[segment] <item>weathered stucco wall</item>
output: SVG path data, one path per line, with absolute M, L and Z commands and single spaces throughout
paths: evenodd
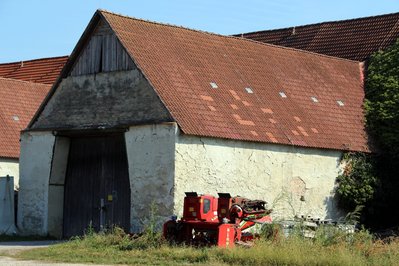
M 18 189 L 19 187 L 19 163 L 18 159 L 12 159 L 4 158 L 0 158 L 0 176 L 8 176 L 6 175 L 13 176 L 14 178 L 14 189 Z
M 144 77 L 137 69 L 129 71 L 119 71 L 72 77 L 68 77 L 62 80 L 54 94 L 47 104 L 35 123 L 32 125 L 32 129 L 68 129 L 70 128 L 79 129 L 105 127 L 107 128 L 118 127 L 137 124 L 146 124 L 172 121 L 171 116 L 162 103 L 158 96 Z
M 226 192 L 254 199 L 265 199 L 274 210 L 273 214 L 274 218 L 289 218 L 295 215 L 309 215 L 313 217 L 336 219 L 340 215 L 333 199 L 334 181 L 339 172 L 341 152 L 329 150 L 311 149 L 279 145 L 190 136 L 179 134 L 175 122 L 150 125 L 131 126 L 125 135 L 131 194 L 131 232 L 139 232 L 148 221 L 152 202 L 157 206 L 158 221 L 161 223 L 173 213 L 182 215 L 184 192 L 189 191 L 217 195 L 217 192 Z M 61 236 L 62 230 L 63 200 L 64 181 L 68 155 L 69 139 L 62 137 L 54 137 L 51 132 L 24 132 L 21 137 L 20 192 L 18 218 L 18 224 L 22 234 L 35 234 Z
M 292 217 L 296 215 L 309 215 L 314 217 L 335 219 L 340 215 L 332 198 L 335 180 L 340 170 L 339 164 L 341 155 L 339 151 L 303 148 L 279 145 L 249 142 L 242 142 L 229 140 L 197 137 L 180 134 L 176 144 L 175 181 L 175 212 L 181 215 L 184 195 L 185 191 L 193 191 L 215 195 L 219 192 L 229 192 L 233 196 L 238 195 L 254 199 L 265 199 L 274 210 L 272 215 L 275 219 Z
M 148 219 L 152 203 L 156 205 L 158 210 L 156 214 L 165 218 L 173 214 L 174 204 L 173 196 L 175 147 L 176 131 L 177 127 L 175 123 L 170 123 L 166 124 L 150 125 L 130 127 L 128 132 L 125 133 L 126 146 L 128 158 L 129 174 L 131 190 L 131 228 L 132 232 L 137 232 L 142 229 Z M 158 221 L 163 222 L 162 217 Z
M 55 138 L 51 132 L 23 132 L 21 136 L 20 169 L 20 188 L 18 204 L 18 226 L 21 233 L 27 235 L 31 234 L 46 235 L 48 222 L 48 201 L 49 181 L 54 142 Z

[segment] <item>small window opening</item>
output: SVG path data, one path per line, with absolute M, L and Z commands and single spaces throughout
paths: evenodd
M 205 214 L 209 212 L 211 206 L 211 202 L 210 199 L 204 199 L 203 212 Z
M 283 98 L 287 98 L 287 95 L 283 92 L 279 92 L 279 95 Z
M 252 94 L 253 94 L 253 90 L 249 87 L 246 87 L 245 89 L 247 93 Z
M 213 89 L 217 89 L 218 87 L 218 85 L 214 82 L 210 82 L 210 84 Z
M 317 98 L 313 96 L 312 95 L 311 100 L 316 103 L 319 102 Z
M 340 100 L 337 100 L 337 104 L 340 106 L 344 106 L 344 102 Z

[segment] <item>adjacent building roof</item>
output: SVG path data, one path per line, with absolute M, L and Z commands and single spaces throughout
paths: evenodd
M 61 70 L 65 64 L 69 56 L 62 56 L 60 57 L 45 58 L 25 61 L 8 63 L 4 63 L 0 64 L 0 77 L 15 79 L 33 82 L 38 83 L 49 84 L 53 84 L 59 75 Z
M 7 158 L 18 158 L 19 154 L 20 144 L 19 146 L 20 131 L 26 127 L 50 88 L 50 85 L 40 84 L 35 83 L 3 78 L 0 77 L 0 157 Z
M 393 44 L 399 37 L 399 13 L 393 13 L 384 15 L 354 19 L 321 23 L 302 26 L 298 26 L 280 29 L 260 31 L 236 35 L 246 38 L 262 42 L 300 49 L 328 55 L 360 61 L 366 60 L 372 53 L 385 48 Z
M 240 38 L 219 35 L 130 18 L 105 11 L 97 11 L 81 39 L 80 43 L 89 38 L 99 20 L 105 19 L 137 66 L 152 86 L 184 134 L 240 140 L 273 143 L 308 147 L 358 151 L 367 151 L 367 138 L 364 130 L 362 105 L 364 96 L 363 87 L 362 67 L 358 62 L 330 57 L 313 53 L 271 45 Z M 78 43 L 62 75 L 66 75 L 80 52 L 78 48 L 84 46 Z M 58 87 L 54 86 L 50 97 Z

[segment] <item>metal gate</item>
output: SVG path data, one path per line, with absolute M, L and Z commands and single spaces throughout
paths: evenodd
M 94 230 L 98 231 L 102 228 L 118 225 L 128 231 L 130 227 L 130 185 L 128 171 L 128 165 L 124 137 L 121 133 L 116 135 L 83 137 L 71 137 L 70 148 L 65 182 L 64 201 L 63 230 L 63 237 L 69 237 L 77 235 L 82 235 L 89 226 L 92 226 Z

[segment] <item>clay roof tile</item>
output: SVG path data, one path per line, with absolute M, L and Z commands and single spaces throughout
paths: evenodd
M 11 158 L 18 158 L 19 154 L 20 144 L 19 146 L 20 131 L 26 128 L 26 127 L 50 88 L 50 85 L 28 82 L 0 77 L 0 157 Z
M 139 68 L 150 82 L 182 130 L 186 134 L 241 140 L 275 143 L 290 145 L 341 150 L 367 151 L 367 140 L 364 127 L 362 103 L 364 97 L 362 75 L 358 62 L 326 56 L 304 51 L 261 43 L 245 39 L 214 34 L 130 18 L 105 11 L 99 11 L 109 24 Z M 344 102 L 344 107 L 337 104 L 338 99 Z M 311 101 L 313 96 L 317 96 L 318 102 Z M 246 91 L 247 86 L 252 89 L 253 94 Z M 216 83 L 218 88 L 212 88 L 211 83 Z M 300 117 L 300 122 L 292 118 L 295 116 Z M 282 92 L 287 97 L 281 97 Z
M 262 31 L 241 34 L 235 35 L 242 37 L 262 42 L 305 50 L 337 57 L 360 61 L 364 61 L 374 52 L 392 45 L 395 40 L 399 38 L 399 12 L 390 14 L 339 21 L 326 22 L 301 26 L 297 26 L 288 28 Z
M 55 82 L 59 75 L 69 56 L 58 57 L 46 58 L 24 61 L 8 63 L 4 63 L 0 64 L 0 77 L 20 80 L 33 82 L 35 83 L 52 84 Z

